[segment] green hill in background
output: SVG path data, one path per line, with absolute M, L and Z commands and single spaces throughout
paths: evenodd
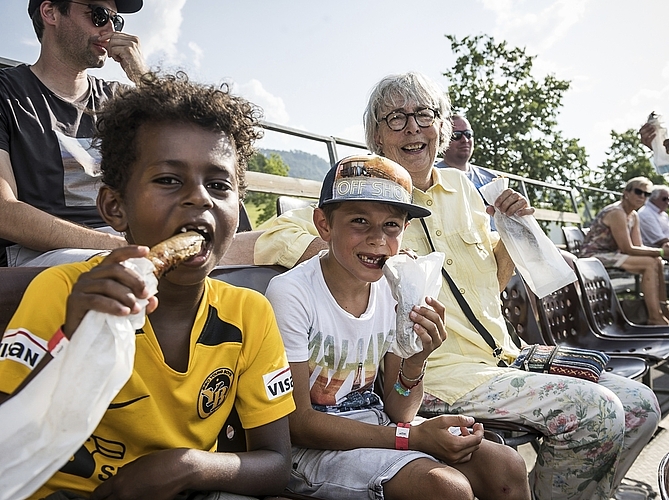
M 266 149 L 258 149 L 262 154 L 268 157 L 273 153 L 279 155 L 281 158 L 290 168 L 288 175 L 290 177 L 322 181 L 330 167 L 329 162 L 316 155 L 297 150 L 286 151 L 282 150 Z

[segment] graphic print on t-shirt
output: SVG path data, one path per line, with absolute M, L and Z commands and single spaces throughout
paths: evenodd
M 56 129 L 55 133 L 59 141 L 64 171 L 64 182 L 63 187 L 66 206 L 95 206 L 97 195 L 96 183 L 91 183 L 91 177 L 100 177 L 100 159 L 98 151 L 91 147 L 91 138 L 78 138 L 68 137 Z
M 352 391 L 363 391 L 372 387 L 380 360 L 380 354 L 387 351 L 392 338 L 387 332 L 379 332 L 366 338 L 358 338 L 355 346 L 347 339 L 334 338 L 331 334 L 324 338 L 322 332 L 309 333 L 309 362 L 311 394 L 312 404 L 328 406 L 334 406 Z M 341 346 L 335 346 L 335 341 L 341 342 Z

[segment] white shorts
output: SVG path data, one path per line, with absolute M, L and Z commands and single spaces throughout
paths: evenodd
M 292 447 L 292 462 L 293 466 L 287 491 L 326 500 L 359 500 L 365 498 L 380 500 L 384 498 L 383 485 L 408 463 L 416 459 L 427 458 L 436 462 L 435 458 L 425 453 L 409 450 L 405 451 L 379 448 L 363 448 L 342 451 L 320 450 Z M 340 413 L 336 415 L 376 425 L 395 426 L 382 410 L 370 409 Z

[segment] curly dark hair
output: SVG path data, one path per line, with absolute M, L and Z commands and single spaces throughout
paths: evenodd
M 237 173 L 240 200 L 244 197 L 246 190 L 245 173 L 249 159 L 255 152 L 253 143 L 263 135 L 258 122 L 262 114 L 261 109 L 243 98 L 231 94 L 227 85 L 220 86 L 191 83 L 184 71 L 171 75 L 144 74 L 138 87 L 130 87 L 119 92 L 116 97 L 106 102 L 98 112 L 94 144 L 101 154 L 102 181 L 123 196 L 132 172 L 131 167 L 137 157 L 137 136 L 139 128 L 146 123 L 175 122 L 196 124 L 207 130 L 226 134 L 234 145 L 237 156 Z

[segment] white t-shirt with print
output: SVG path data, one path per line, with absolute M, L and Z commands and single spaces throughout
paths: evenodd
M 336 407 L 350 392 L 372 389 L 380 361 L 389 349 L 394 339 L 396 319 L 395 310 L 396 302 L 384 277 L 372 284 L 367 309 L 360 317 L 353 316 L 339 306 L 326 285 L 321 268 L 319 256 L 315 256 L 291 270 L 272 279 L 266 291 L 266 296 L 273 306 L 289 362 L 309 362 L 311 404 Z

